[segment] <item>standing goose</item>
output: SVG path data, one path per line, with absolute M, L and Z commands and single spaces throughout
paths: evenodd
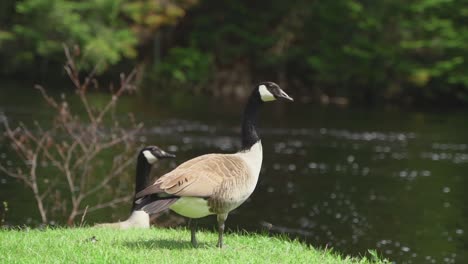
M 168 153 L 161 149 L 155 146 L 147 146 L 140 151 L 138 155 L 137 160 L 135 182 L 135 194 L 143 190 L 150 182 L 150 174 L 152 167 L 158 160 L 168 158 L 174 158 L 175 155 Z M 149 214 L 144 211 L 139 210 L 135 210 L 135 198 L 134 198 L 130 217 L 126 220 L 122 222 L 110 223 L 97 224 L 96 227 L 106 227 L 120 229 L 126 229 L 135 227 L 144 228 L 149 228 L 150 220 Z
M 272 82 L 262 82 L 256 86 L 249 98 L 245 108 L 242 125 L 242 149 L 235 154 L 209 154 L 200 156 L 185 162 L 170 172 L 162 176 L 151 185 L 135 195 L 137 208 L 151 214 L 160 212 L 168 208 L 183 216 L 190 218 L 199 218 L 214 214 L 217 214 L 218 230 L 218 241 L 217 246 L 221 248 L 223 244 L 223 234 L 226 220 L 229 212 L 241 205 L 252 193 L 256 186 L 262 163 L 262 147 L 260 139 L 256 131 L 256 118 L 258 110 L 263 103 L 281 98 L 293 101 L 278 85 Z M 196 247 L 195 227 L 191 224 L 191 242 Z

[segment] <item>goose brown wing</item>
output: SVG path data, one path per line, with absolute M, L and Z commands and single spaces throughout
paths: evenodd
M 215 192 L 222 182 L 236 176 L 236 175 L 243 174 L 248 170 L 248 166 L 240 157 L 230 154 L 210 154 L 196 158 L 185 163 L 158 179 L 155 184 L 166 193 L 181 196 L 209 197 Z
M 184 170 L 189 169 L 193 166 L 192 165 L 196 164 L 201 161 L 211 158 L 211 156 L 214 156 L 218 154 L 209 154 L 201 156 L 200 156 L 187 161 L 183 163 L 176 168 L 172 171 L 160 177 L 162 178 L 167 176 L 168 177 L 173 177 L 174 173 L 178 175 L 180 170 Z M 161 187 L 161 182 L 157 181 L 151 185 L 142 190 L 135 195 L 135 198 L 140 198 L 147 195 L 159 193 L 163 193 L 165 192 Z

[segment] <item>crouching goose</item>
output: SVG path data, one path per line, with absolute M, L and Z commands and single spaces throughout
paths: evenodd
M 218 241 L 217 246 L 221 248 L 223 244 L 223 235 L 225 224 L 228 214 L 242 204 L 252 193 L 256 186 L 262 163 L 262 145 L 256 130 L 256 118 L 259 107 L 265 102 L 272 101 L 281 98 L 293 101 L 278 85 L 272 82 L 262 82 L 255 87 L 248 100 L 244 113 L 242 127 L 242 149 L 235 154 L 209 154 L 197 157 L 185 162 L 170 172 L 157 179 L 152 185 L 137 193 L 136 208 L 151 214 L 158 213 L 168 208 L 181 215 L 190 218 L 199 218 L 214 214 L 217 215 L 218 229 Z M 194 225 L 191 227 L 191 241 L 193 245 L 197 245 Z
M 168 158 L 173 158 L 176 156 L 169 153 L 155 146 L 147 146 L 140 151 L 138 155 L 137 160 L 135 182 L 135 194 L 141 191 L 150 184 L 150 174 L 152 167 L 158 160 Z M 139 210 L 135 210 L 135 198 L 133 201 L 132 209 L 130 217 L 126 220 L 122 222 L 97 224 L 96 227 L 105 227 L 118 229 L 139 228 L 149 228 L 150 224 L 150 219 L 149 214 L 144 211 Z

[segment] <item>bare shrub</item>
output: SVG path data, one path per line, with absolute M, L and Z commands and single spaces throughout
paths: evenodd
M 52 213 L 60 212 L 66 216 L 68 225 L 73 225 L 76 217 L 100 209 L 114 206 L 120 203 L 129 201 L 132 197 L 131 193 L 123 193 L 117 188 L 108 187 L 122 174 L 127 173 L 135 152 L 136 147 L 135 135 L 142 125 L 135 122 L 131 114 L 127 117 L 128 123 L 124 129 L 113 112 L 120 98 L 126 93 L 132 92 L 135 88 L 133 84 L 136 72 L 132 72 L 127 76 L 121 74 L 118 87 L 110 86 L 110 98 L 100 107 L 95 107 L 90 103 L 89 90 L 99 86 L 92 71 L 85 79 L 81 79 L 75 62 L 76 56 L 71 54 L 68 48 L 64 47 L 67 60 L 65 65 L 65 69 L 73 85 L 79 99 L 77 104 L 72 105 L 65 95 L 58 99 L 51 97 L 42 86 L 35 86 L 54 113 L 53 119 L 50 125 L 46 128 L 36 121 L 33 126 L 27 126 L 21 122 L 17 127 L 12 127 L 5 116 L 1 122 L 5 129 L 5 137 L 21 162 L 11 166 L 0 164 L 0 170 L 7 175 L 23 182 L 33 195 L 43 224 L 47 224 Z M 51 172 L 51 168 L 45 171 L 40 164 L 52 164 L 53 175 L 44 175 Z M 78 116 L 79 111 L 85 111 L 84 115 Z

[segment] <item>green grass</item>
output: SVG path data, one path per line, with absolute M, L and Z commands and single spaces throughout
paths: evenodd
M 203 231 L 197 233 L 199 248 L 193 248 L 190 243 L 190 231 L 183 229 L 163 229 L 153 228 L 149 230 L 138 229 L 128 230 L 99 229 L 95 228 L 59 228 L 40 230 L 33 229 L 21 230 L 0 230 L 0 263 L 148 263 L 282 263 L 384 263 L 374 255 L 369 258 L 354 258 L 341 256 L 329 250 L 318 250 L 304 244 L 284 238 L 266 236 L 255 234 L 226 234 L 224 241 L 226 246 L 222 249 L 215 248 L 217 237 L 215 233 Z M 92 237 L 95 237 L 97 241 L 93 241 Z

